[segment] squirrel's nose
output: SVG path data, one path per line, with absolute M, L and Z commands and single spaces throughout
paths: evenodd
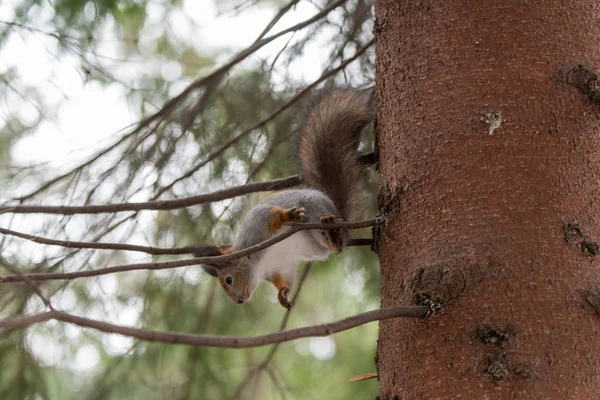
M 244 300 L 239 298 L 237 300 L 238 305 L 239 304 L 245 303 L 244 302 Z

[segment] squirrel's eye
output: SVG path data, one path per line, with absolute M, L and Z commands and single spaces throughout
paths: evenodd
M 226 275 L 225 282 L 229 285 L 231 285 L 233 281 L 232 277 L 229 274 L 227 277 Z
M 324 231 L 322 231 L 321 234 L 324 238 L 326 236 L 326 232 Z

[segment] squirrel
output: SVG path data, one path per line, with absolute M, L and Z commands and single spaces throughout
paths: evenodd
M 343 220 L 351 220 L 360 213 L 360 198 L 363 188 L 362 166 L 358 159 L 359 133 L 372 119 L 372 111 L 361 93 L 348 90 L 332 92 L 323 97 L 310 108 L 299 130 L 297 149 L 300 173 L 309 189 L 282 190 L 270 196 L 250 210 L 246 216 L 233 246 L 219 249 L 220 254 L 226 254 L 252 246 L 268 239 L 290 228 L 286 224 L 294 222 L 319 222 L 326 223 Z M 277 288 L 279 303 L 288 310 L 292 305 L 288 298 L 295 278 L 296 260 L 324 260 L 332 253 L 340 253 L 350 237 L 348 229 L 332 229 L 328 230 L 302 230 L 268 248 L 244 257 L 229 264 L 217 266 L 203 265 L 205 271 L 218 279 L 228 296 L 235 302 L 241 304 L 248 301 L 259 283 L 265 280 L 270 282 Z

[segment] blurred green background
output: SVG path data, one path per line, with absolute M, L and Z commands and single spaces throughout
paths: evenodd
M 101 204 L 113 202 L 182 198 L 248 182 L 269 180 L 296 174 L 292 140 L 306 102 L 297 102 L 217 155 L 212 153 L 222 144 L 267 117 L 323 73 L 354 55 L 372 36 L 371 1 L 351 0 L 302 30 L 282 36 L 232 68 L 211 91 L 203 87 L 190 93 L 171 113 L 134 133 L 134 123 L 155 112 L 193 81 L 227 62 L 234 54 L 251 44 L 282 7 L 293 5 L 266 36 L 308 19 L 332 2 L 320 1 L 264 1 L 160 0 L 152 1 L 6 0 L 0 6 L 0 195 L 2 204 Z M 136 341 L 52 321 L 23 331 L 0 335 L 0 399 L 229 399 L 270 350 L 270 346 L 244 350 L 214 349 Z M 137 271 L 69 281 L 45 281 L 39 286 L 56 308 L 91 318 L 149 329 L 213 335 L 258 335 L 277 331 L 286 312 L 277 302 L 275 289 L 263 283 L 248 305 L 233 305 L 217 283 L 197 266 L 159 271 Z M 172 211 L 149 211 L 88 215 L 0 214 L 0 227 L 56 239 L 140 244 L 161 247 L 230 243 L 245 211 L 268 192 Z M 356 375 L 373 372 L 378 325 L 373 323 L 329 337 L 302 339 L 280 345 L 270 363 L 243 386 L 236 399 L 373 399 L 378 393 L 377 379 L 348 383 Z M 288 328 L 324 323 L 380 307 L 378 261 L 370 249 L 354 247 L 312 266 L 290 316 Z M 1 256 L 23 272 L 76 271 L 126 263 L 160 261 L 185 258 L 118 251 L 74 249 L 37 244 L 10 236 L 1 236 Z M 317 86 L 317 90 L 344 87 L 368 88 L 374 83 L 373 48 L 346 68 Z M 27 284 L 0 284 L 0 317 L 37 312 L 46 309 Z M 375 215 L 376 172 L 368 169 L 364 217 Z M 373 151 L 372 132 L 365 132 L 360 152 Z M 354 237 L 371 237 L 369 229 L 354 232 Z M 108 152 L 102 151 L 128 136 Z

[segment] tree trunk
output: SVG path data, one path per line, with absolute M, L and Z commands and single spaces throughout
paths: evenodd
M 598 99 L 595 74 L 585 68 L 600 68 L 600 6 L 593 0 L 550 1 L 484 0 L 474 1 L 380 0 L 376 2 L 377 74 L 377 125 L 381 180 L 379 207 L 388 219 L 378 234 L 383 306 L 435 302 L 443 305 L 440 311 L 424 320 L 397 319 L 381 322 L 377 361 L 381 399 L 444 399 L 457 398 L 598 399 L 600 395 L 600 271 L 598 262 L 600 230 L 600 108 L 593 102 Z

